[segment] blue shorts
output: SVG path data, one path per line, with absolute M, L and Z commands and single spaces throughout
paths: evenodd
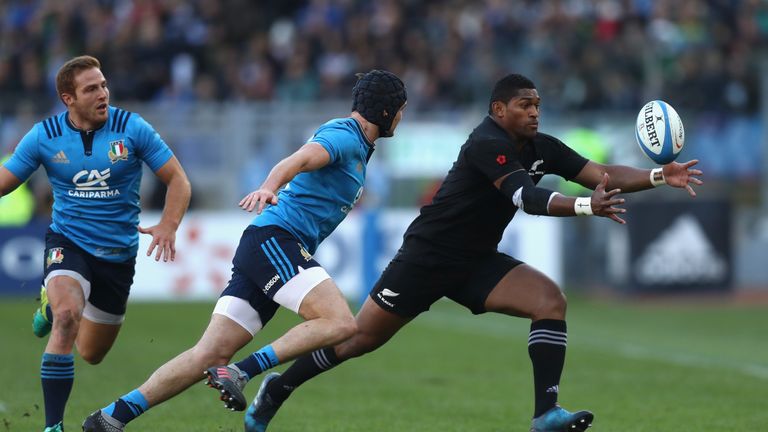
M 273 317 L 277 309 L 281 305 L 297 313 L 303 299 L 310 290 L 329 277 L 323 268 L 318 264 L 294 235 L 277 226 L 260 227 L 249 225 L 242 235 L 233 260 L 233 267 L 231 279 L 223 292 L 214 312 L 230 317 L 254 334 Z M 256 314 L 254 314 L 240 306 L 231 306 L 232 298 L 244 300 Z
M 126 310 L 126 305 L 135 272 L 135 258 L 122 262 L 111 262 L 98 259 L 81 248 L 64 236 L 49 229 L 46 235 L 46 244 L 44 270 L 44 285 L 54 276 L 66 276 L 71 277 L 79 282 L 83 290 L 86 303 L 83 316 L 94 322 L 106 324 L 118 324 L 122 323 Z

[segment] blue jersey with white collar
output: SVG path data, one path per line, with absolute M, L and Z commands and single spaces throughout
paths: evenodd
M 365 136 L 358 122 L 351 117 L 332 120 L 322 125 L 307 142 L 314 142 L 323 146 L 330 156 L 329 164 L 318 170 L 300 173 L 278 193 L 278 204 L 267 208 L 253 220 L 252 225 L 258 226 L 277 225 L 292 233 L 301 241 L 310 253 L 314 254 L 319 244 L 332 232 L 351 210 L 360 198 L 362 194 L 368 160 L 374 147 Z
M 4 166 L 20 180 L 24 181 L 42 164 L 47 172 L 54 196 L 52 230 L 65 236 L 87 252 L 100 259 L 116 262 L 128 260 L 136 255 L 138 247 L 139 190 L 142 174 L 142 160 L 155 172 L 174 155 L 156 131 L 138 114 L 109 106 L 108 121 L 97 130 L 86 132 L 73 128 L 65 111 L 36 124 L 23 138 Z

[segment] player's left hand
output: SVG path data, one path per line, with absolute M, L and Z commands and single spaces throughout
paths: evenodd
M 699 161 L 695 159 L 684 163 L 672 162 L 663 166 L 662 171 L 666 184 L 673 187 L 685 188 L 693 198 L 697 195 L 691 186 L 691 184 L 702 185 L 703 181 L 693 176 L 700 176 L 704 173 L 698 169 L 689 169 L 699 162 Z
M 152 235 L 152 241 L 145 255 L 150 256 L 156 248 L 155 261 L 159 261 L 162 256 L 164 262 L 175 260 L 175 242 L 176 230 L 171 224 L 162 222 L 154 226 L 147 228 L 138 227 L 138 231 L 143 234 L 147 234 Z

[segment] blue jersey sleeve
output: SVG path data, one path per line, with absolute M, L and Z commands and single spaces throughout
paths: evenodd
M 160 169 L 173 155 L 173 153 L 165 142 L 149 123 L 135 112 L 131 122 L 132 135 L 136 137 L 136 147 L 138 156 L 154 171 Z
M 38 130 L 36 125 L 25 135 L 17 146 L 14 152 L 8 161 L 3 165 L 22 182 L 27 180 L 31 175 L 39 166 L 41 162 L 39 150 Z
M 333 164 L 337 162 L 345 160 L 348 156 L 357 146 L 356 142 L 348 130 L 338 127 L 330 125 L 323 125 L 307 142 L 315 142 L 324 147 L 330 156 L 329 164 Z

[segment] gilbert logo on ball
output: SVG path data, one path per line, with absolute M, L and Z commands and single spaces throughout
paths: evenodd
M 638 114 L 636 124 L 636 138 L 640 147 L 646 155 L 656 163 L 661 165 L 669 163 L 676 159 L 684 145 L 684 130 L 682 121 L 676 111 L 666 102 L 659 100 L 654 100 L 645 104 Z

